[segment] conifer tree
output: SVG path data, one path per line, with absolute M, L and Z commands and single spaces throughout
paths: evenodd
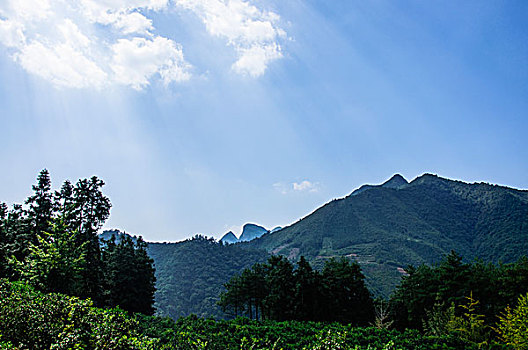
M 29 204 L 28 215 L 31 222 L 34 236 L 31 243 L 37 244 L 37 234 L 43 232 L 49 232 L 54 211 L 53 198 L 51 190 L 51 181 L 49 173 L 47 169 L 43 169 L 39 174 L 37 178 L 37 184 L 32 186 L 34 194 L 27 199 L 25 204 Z
M 364 276 L 358 263 L 350 261 L 344 257 L 338 260 L 333 258 L 326 262 L 322 272 L 322 285 L 324 296 L 324 306 L 323 319 L 329 321 L 335 320 L 361 326 L 366 325 L 374 319 L 374 305 L 370 293 L 366 287 L 364 281 Z
M 315 272 L 303 256 L 301 256 L 297 264 L 297 268 L 294 272 L 295 288 L 294 300 L 295 302 L 294 307 L 295 319 L 308 321 L 309 320 L 315 320 L 319 307 L 319 298 L 318 294 L 319 274 Z
M 125 310 L 132 312 L 139 312 L 148 315 L 152 315 L 154 311 L 153 305 L 154 301 L 155 283 L 155 279 L 153 261 L 148 255 L 146 251 L 146 243 L 141 238 L 136 238 L 136 243 L 129 235 L 123 235 L 119 237 L 119 242 L 116 242 L 116 237 L 113 235 L 110 240 L 104 242 L 104 246 L 102 254 L 102 261 L 104 269 L 105 281 L 104 288 L 105 304 L 109 306 L 119 306 Z
M 109 199 L 103 195 L 101 189 L 104 185 L 103 181 L 94 176 L 89 179 L 82 179 L 77 182 L 73 191 L 73 217 L 72 222 L 77 234 L 77 245 L 86 244 L 86 254 L 85 265 L 83 271 L 83 284 L 81 297 L 89 297 L 98 303 L 103 303 L 103 267 L 101 261 L 99 238 L 97 232 L 109 216 L 111 205 Z

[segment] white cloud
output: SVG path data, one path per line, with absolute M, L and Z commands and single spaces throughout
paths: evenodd
M 173 6 L 181 10 L 190 10 L 202 20 L 208 33 L 225 40 L 227 45 L 235 50 L 237 57 L 231 68 L 236 73 L 253 77 L 262 76 L 272 61 L 282 57 L 282 50 L 279 41 L 286 35 L 278 25 L 280 19 L 277 14 L 259 9 L 245 0 L 31 0 L 4 0 L 0 5 L 0 44 L 4 45 L 13 59 L 29 72 L 49 81 L 58 87 L 101 88 L 113 84 L 121 84 L 141 91 L 155 79 L 161 80 L 165 85 L 190 79 L 192 66 L 185 60 L 182 47 L 174 40 L 158 35 L 152 18 L 147 17 L 153 11 L 161 11 Z
M 52 15 L 50 0 L 13 0 L 11 1 L 7 1 L 7 4 L 11 10 L 15 13 L 17 17 L 22 18 L 26 20 L 42 20 Z
M 270 62 L 282 57 L 281 47 L 279 43 L 280 39 L 285 37 L 285 32 L 278 25 L 280 18 L 277 14 L 273 12 L 260 10 L 247 1 L 241 0 L 175 0 L 175 4 L 181 7 L 192 11 L 201 18 L 210 34 L 226 39 L 229 45 L 235 48 L 238 55 L 237 61 L 233 64 L 232 69 L 238 73 L 257 77 L 263 74 Z
M 113 56 L 112 70 L 114 71 L 116 81 L 125 85 L 129 85 L 135 89 L 140 90 L 145 86 L 149 84 L 149 79 L 158 72 L 164 83 L 168 84 L 173 81 L 182 81 L 190 79 L 190 75 L 187 71 L 188 65 L 184 60 L 181 48 L 169 39 L 157 37 L 152 40 L 137 37 L 132 39 L 120 39 L 116 44 L 112 46 Z
M 278 191 L 282 194 L 286 194 L 294 192 L 304 192 L 313 193 L 318 192 L 320 187 L 319 183 L 306 180 L 302 180 L 304 181 L 290 183 L 278 182 L 273 184 L 273 188 Z
M 109 24 L 113 26 L 124 34 L 143 34 L 148 35 L 154 28 L 152 24 L 152 20 L 137 12 L 128 13 L 124 12 L 119 12 L 121 13 L 104 14 L 104 21 L 100 17 L 102 24 Z
M 232 67 L 235 72 L 256 77 L 263 75 L 266 69 L 268 64 L 272 61 L 282 57 L 279 46 L 275 44 L 268 45 L 256 45 L 247 49 L 240 49 L 240 58 L 234 63 Z
M 19 47 L 23 45 L 25 41 L 25 37 L 23 33 L 23 28 L 19 23 L 7 20 L 0 19 L 0 43 L 8 47 Z
M 74 0 L 67 2 L 63 0 L 8 0 L 0 6 L 0 43 L 9 48 L 12 58 L 29 72 L 49 81 L 59 87 L 84 88 L 101 88 L 113 84 L 121 84 L 139 90 L 147 86 L 157 77 L 165 84 L 187 80 L 190 76 L 191 65 L 185 61 L 182 49 L 175 41 L 155 34 L 152 21 L 140 12 L 144 10 L 160 10 L 166 8 L 169 0 Z
M 317 192 L 318 190 L 318 184 L 316 183 L 311 182 L 307 180 L 303 180 L 305 181 L 299 182 L 300 183 L 294 182 L 292 183 L 292 187 L 294 191 L 302 192 L 304 191 L 313 192 Z
M 21 51 L 15 56 L 17 61 L 29 72 L 48 80 L 54 84 L 59 86 L 80 88 L 85 87 L 101 87 L 104 83 L 106 79 L 106 73 L 92 61 L 83 55 L 81 52 L 66 44 L 62 44 L 48 47 L 39 42 L 34 41 L 21 48 Z

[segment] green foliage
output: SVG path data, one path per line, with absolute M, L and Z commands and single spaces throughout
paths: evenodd
M 148 255 L 146 251 L 147 244 L 139 237 L 134 241 L 129 235 L 123 235 L 116 245 L 115 235 L 109 240 L 104 242 L 102 256 L 102 260 L 104 268 L 105 284 L 105 304 L 112 306 L 118 305 L 126 310 L 133 312 L 140 312 L 151 316 L 154 312 L 153 304 L 154 302 L 155 284 L 155 270 L 153 266 L 153 261 Z
M 495 317 L 509 304 L 514 303 L 519 294 L 528 292 L 528 283 L 518 285 L 520 281 L 528 282 L 526 259 L 522 258 L 516 263 L 496 265 L 485 264 L 480 261 L 476 261 L 472 263 L 464 263 L 459 255 L 452 252 L 439 264 L 433 267 L 422 265 L 416 268 L 410 266 L 407 270 L 409 275 L 403 278 L 401 283 L 390 298 L 391 314 L 395 321 L 395 326 L 399 329 L 411 328 L 422 329 L 425 321 L 430 317 L 437 318 L 433 323 L 437 323 L 449 306 L 453 304 L 457 306 L 465 305 L 466 298 L 470 295 L 479 301 L 479 312 L 484 316 L 483 320 L 486 325 L 492 325 L 495 321 Z M 436 326 L 431 324 L 427 326 L 434 334 Z M 461 316 L 461 312 L 456 310 L 457 316 Z
M 499 321 L 495 330 L 496 330 L 503 342 L 515 349 L 528 349 L 528 294 L 519 296 L 517 306 L 512 310 L 509 305 L 499 317 Z
M 488 327 L 484 324 L 484 315 L 477 313 L 478 309 L 479 301 L 473 298 L 473 293 L 471 292 L 469 297 L 467 297 L 467 303 L 461 305 L 463 312 L 458 325 L 457 329 L 461 334 L 461 338 L 477 344 L 480 348 L 488 343 L 489 333 Z
M 468 343 L 453 336 L 432 337 L 423 335 L 413 330 L 402 332 L 395 330 L 377 329 L 373 327 L 365 328 L 359 328 L 338 323 L 325 323 L 300 321 L 254 321 L 244 318 L 239 318 L 228 321 L 224 320 L 218 321 L 190 316 L 171 322 L 164 320 L 161 328 L 157 318 L 143 317 L 140 322 L 145 334 L 150 337 L 159 338 L 160 349 L 171 349 L 192 350 L 197 349 L 220 350 L 259 349 L 311 350 L 320 349 L 344 349 L 348 350 L 357 349 L 411 349 L 415 350 L 444 349 L 476 349 L 475 344 Z M 169 327 L 171 331 L 160 331 L 165 327 Z
M 347 258 L 342 258 L 338 260 L 331 259 L 325 263 L 321 276 L 321 285 L 322 315 L 322 319 L 326 321 L 336 321 L 350 323 L 362 326 L 367 325 L 374 320 L 374 308 L 373 301 L 369 292 L 364 283 L 364 277 L 361 271 L 359 264 L 355 262 L 351 263 Z
M 85 257 L 85 243 L 78 246 L 75 244 L 74 235 L 69 233 L 63 221 L 58 220 L 56 224 L 52 224 L 50 228 L 50 233 L 45 232 L 37 233 L 38 244 L 34 244 L 30 243 L 29 252 L 25 259 L 21 262 L 13 258 L 11 262 L 20 278 L 27 281 L 36 288 L 46 292 L 56 292 L 74 295 L 80 294 L 79 283 L 80 285 L 80 273 L 84 267 Z
M 374 301 L 374 322 L 370 325 L 379 329 L 390 329 L 394 322 L 390 316 L 389 306 L 387 302 L 383 299 L 378 299 Z
M 32 224 L 33 234 L 36 235 L 41 232 L 49 232 L 50 227 L 50 223 L 52 219 L 54 207 L 53 200 L 53 195 L 51 191 L 51 181 L 49 173 L 47 169 L 43 169 L 39 174 L 37 178 L 37 184 L 32 186 L 34 194 L 27 199 L 25 203 L 29 205 L 28 214 L 30 220 Z
M 221 318 L 226 316 L 217 304 L 220 294 L 224 289 L 223 284 L 236 274 L 258 262 L 264 262 L 269 255 L 263 250 L 244 249 L 237 245 L 223 244 L 201 236 L 197 236 L 192 239 L 177 243 L 148 243 L 148 255 L 155 260 L 157 287 L 155 305 L 158 315 L 176 318 L 193 314 L 203 317 L 214 317 Z
M 371 296 L 364 283 L 364 277 L 358 264 L 343 258 L 339 260 L 332 259 L 327 262 L 321 273 L 312 269 L 310 265 L 301 257 L 295 272 L 293 266 L 284 256 L 271 256 L 266 264 L 256 264 L 250 269 L 246 269 L 239 275 L 234 276 L 229 282 L 225 284 L 226 291 L 220 295 L 220 304 L 224 310 L 234 311 L 235 315 L 245 315 L 250 318 L 261 319 L 270 319 L 279 321 L 288 320 L 310 320 L 337 321 L 349 323 L 356 325 L 366 325 L 373 320 L 374 312 Z
M 135 243 L 122 242 L 102 252 L 97 232 L 109 216 L 111 205 L 109 199 L 102 193 L 103 181 L 94 176 L 89 179 L 79 179 L 74 187 L 69 181 L 65 181 L 60 190 L 52 194 L 51 189 L 51 180 L 48 172 L 45 168 L 38 176 L 37 184 L 33 186 L 34 194 L 26 200 L 27 209 L 17 204 L 10 211 L 4 203 L 0 204 L 0 277 L 6 277 L 12 280 L 20 279 L 26 281 L 34 287 L 45 292 L 58 292 L 91 299 L 99 306 L 113 306 L 120 305 L 128 311 L 152 314 L 155 277 L 152 259 L 147 256 L 146 245 L 140 237 Z
M 143 336 L 137 330 L 139 324 L 120 309 L 100 309 L 93 307 L 93 302 L 54 293 L 44 294 L 36 291 L 26 284 L 18 282 L 12 283 L 0 279 L 0 331 L 2 335 L 2 341 L 9 342 L 17 348 L 24 349 L 92 349 L 96 350 L 111 349 L 155 349 L 156 341 Z
M 91 298 L 101 305 L 104 299 L 103 282 L 104 278 L 103 273 L 103 265 L 101 259 L 100 244 L 97 232 L 102 226 L 109 216 L 110 212 L 111 204 L 108 198 L 104 196 L 101 190 L 104 185 L 103 181 L 94 176 L 89 179 L 79 179 L 73 189 L 73 205 L 71 208 L 71 222 L 73 226 L 78 232 L 77 238 L 78 244 L 86 244 L 86 250 L 85 265 L 82 271 L 82 276 L 81 297 L 87 298 Z M 68 202 L 69 198 L 64 198 L 64 202 Z

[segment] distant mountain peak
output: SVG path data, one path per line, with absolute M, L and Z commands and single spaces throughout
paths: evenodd
M 251 223 L 246 223 L 243 228 L 241 235 L 237 238 L 232 231 L 227 232 L 220 240 L 222 242 L 233 243 L 250 241 L 263 235 L 269 231 L 267 229 L 259 225 Z
M 255 224 L 249 223 L 248 223 L 243 226 L 243 230 L 241 236 L 240 236 L 238 241 L 242 242 L 246 241 L 250 241 L 256 238 L 258 238 L 268 232 L 268 230 L 261 226 Z
M 386 188 L 399 189 L 409 184 L 409 183 L 403 176 L 399 174 L 395 174 L 388 180 L 382 184 L 380 185 L 367 185 L 369 184 L 364 185 L 352 192 L 352 196 L 358 195 L 358 194 L 370 189 L 375 188 L 379 188 L 381 187 Z
M 399 174 L 394 174 L 391 178 L 381 185 L 381 187 L 388 188 L 400 188 L 400 187 L 408 184 L 408 182 L 403 176 Z
M 230 231 L 225 234 L 224 235 L 220 240 L 222 242 L 230 243 L 234 243 L 238 242 L 238 238 L 236 237 L 232 231 Z
M 261 226 L 256 224 L 250 223 L 246 223 L 245 225 L 244 223 L 243 230 L 245 229 L 260 228 L 265 229 Z

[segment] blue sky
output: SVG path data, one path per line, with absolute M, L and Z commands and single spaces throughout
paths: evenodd
M 4 0 L 0 7 L 0 200 L 9 203 L 21 202 L 28 196 L 39 170 L 48 168 L 55 188 L 64 181 L 97 175 L 107 183 L 104 190 L 114 204 L 107 228 L 118 228 L 154 241 L 177 241 L 198 233 L 219 237 L 230 229 L 236 232 L 247 221 L 270 227 L 292 223 L 331 199 L 344 196 L 364 183 L 380 183 L 399 172 L 409 180 L 427 172 L 465 181 L 481 181 L 528 189 L 528 3 L 524 1 L 376 1 L 110 0 L 77 0 L 66 3 L 58 0 Z

